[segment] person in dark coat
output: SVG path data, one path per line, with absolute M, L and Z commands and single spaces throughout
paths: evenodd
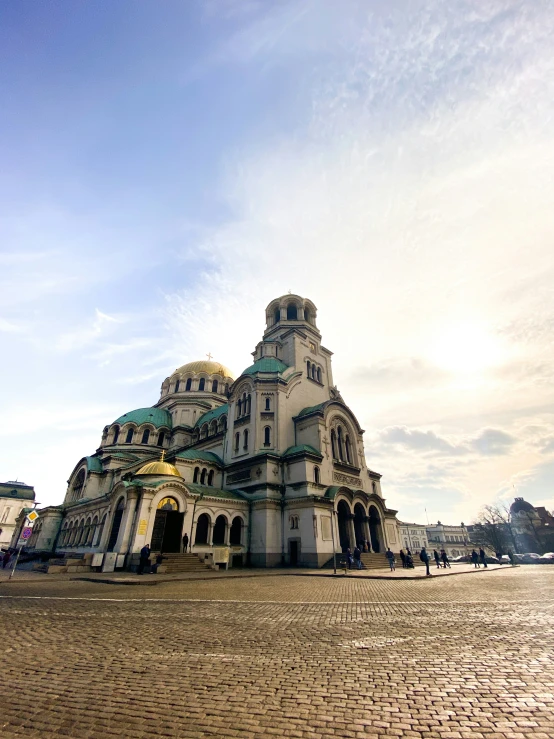
M 386 556 L 389 563 L 390 568 L 391 572 L 395 570 L 395 560 L 394 553 L 388 548 L 386 552 Z
M 157 574 L 158 567 L 160 566 L 165 558 L 161 553 L 156 556 L 155 564 L 153 565 L 152 566 L 151 570 L 152 574 Z
M 432 573 L 430 573 L 429 564 L 429 556 L 427 552 L 426 551 L 425 547 L 423 547 L 420 553 L 420 560 L 425 563 L 426 569 L 426 576 L 432 576 Z
M 441 566 L 440 561 L 440 557 L 438 552 L 436 549 L 433 551 L 433 555 L 436 563 L 437 568 L 440 568 Z
M 357 569 L 361 570 L 362 568 L 361 555 L 361 551 L 359 546 L 357 545 L 354 550 L 354 560 L 356 564 Z
M 149 564 L 150 560 L 150 548 L 148 543 L 140 550 L 140 557 L 138 569 L 136 574 L 140 575 L 144 574 L 145 567 Z
M 476 568 L 480 568 L 479 561 L 479 556 L 476 551 L 475 548 L 472 552 L 471 556 L 471 560 Z
M 480 548 L 479 553 L 479 557 L 481 562 L 485 568 L 487 568 L 486 555 L 486 554 L 483 548 Z
M 446 552 L 445 549 L 441 549 L 441 559 L 443 563 L 443 567 L 446 568 L 450 568 L 451 566 Z
M 185 533 L 182 539 L 183 545 L 183 551 L 185 554 L 188 550 L 188 548 L 189 538 L 187 533 Z
M 402 563 L 402 567 L 405 568 L 406 568 L 406 556 L 403 549 L 401 549 L 399 555 Z
M 353 559 L 352 553 L 350 549 L 351 548 L 347 548 L 346 553 L 346 558 L 348 565 L 348 569 L 352 569 Z

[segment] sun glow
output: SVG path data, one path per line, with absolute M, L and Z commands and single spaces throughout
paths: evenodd
M 440 332 L 430 346 L 430 357 L 436 365 L 445 370 L 453 373 L 467 375 L 476 375 L 501 362 L 504 353 L 497 339 L 492 336 L 481 326 L 477 322 L 461 321 L 452 324 Z

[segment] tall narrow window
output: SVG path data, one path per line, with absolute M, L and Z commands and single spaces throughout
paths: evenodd
M 333 429 L 331 432 L 331 437 L 332 455 L 333 459 L 337 459 L 336 437 L 335 432 Z
M 111 443 L 116 444 L 118 441 L 120 430 L 119 426 L 115 426 L 114 429 L 113 442 Z
M 271 442 L 271 428 L 267 425 L 264 429 L 264 446 L 270 446 Z
M 151 430 L 148 429 L 144 430 L 141 443 L 144 444 L 148 444 L 149 442 L 150 431 Z
M 287 308 L 287 320 L 298 320 L 298 313 L 296 305 L 290 304 Z
M 175 386 L 175 388 L 174 392 L 178 392 L 179 390 L 180 384 L 180 380 L 177 380 Z
M 338 457 L 341 461 L 344 459 L 343 442 L 342 428 L 339 426 L 337 430 L 338 452 Z
M 309 361 L 307 361 L 307 375 L 309 379 L 311 376 L 311 362 Z
M 320 384 L 322 381 L 322 377 L 321 370 L 318 366 L 317 371 L 317 380 Z
M 201 378 L 199 382 L 199 386 L 198 390 L 200 391 L 204 391 L 205 389 L 205 378 Z
M 235 452 L 237 452 L 239 451 L 240 443 L 240 434 L 241 433 L 237 432 L 235 434 Z
M 128 443 L 132 443 L 133 440 L 134 430 L 132 428 L 128 430 L 126 437 L 125 443 L 130 444 Z
M 225 386 L 225 395 L 228 395 L 229 391 L 229 387 L 228 382 Z
M 202 471 L 201 475 L 200 482 L 201 485 L 205 485 L 206 481 L 206 476 L 207 472 L 206 468 L 203 468 Z
M 239 398 L 237 405 L 237 409 L 238 409 L 237 413 L 237 417 L 239 417 L 240 419 L 242 408 L 242 402 Z
M 265 400 L 265 410 L 268 411 L 270 410 L 270 399 L 268 396 Z
M 193 482 L 194 483 L 198 483 L 200 469 L 199 467 L 195 467 L 194 471 Z
M 314 481 L 316 484 L 320 484 L 320 471 L 319 467 L 315 466 L 314 469 Z
M 247 414 L 250 414 L 251 412 L 251 396 L 252 395 L 248 394 L 247 399 Z
M 207 482 L 208 486 L 213 486 L 214 472 L 214 470 L 210 470 L 208 474 Z
M 350 442 L 349 436 L 347 434 L 345 441 L 346 459 L 349 464 L 352 464 L 351 443 Z
M 192 379 L 190 378 L 188 378 L 186 382 L 185 389 L 186 391 L 190 391 L 191 389 L 192 383 Z
M 274 323 L 278 323 L 280 320 L 280 308 L 276 308 L 274 314 Z
M 163 431 L 159 433 L 157 443 L 158 446 L 163 446 L 165 438 L 165 434 Z
M 311 373 L 312 379 L 316 380 L 316 366 L 312 364 Z
M 247 450 L 248 448 L 248 444 L 249 434 L 248 429 L 245 429 L 244 432 L 244 449 Z
M 217 393 L 218 391 L 218 382 L 217 380 L 213 380 L 212 385 L 212 391 L 213 393 Z

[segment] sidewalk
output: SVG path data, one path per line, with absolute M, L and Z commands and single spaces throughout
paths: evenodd
M 348 578 L 379 580 L 431 580 L 426 577 L 424 566 L 409 570 L 400 568 L 393 572 L 387 567 L 379 570 L 349 570 L 337 569 L 336 576 L 332 570 L 324 569 L 296 568 L 242 569 L 154 575 L 150 574 L 142 575 L 126 572 L 102 573 L 85 573 L 80 576 L 65 573 L 48 575 L 27 570 L 16 570 L 13 578 L 9 581 L 10 570 L 0 570 L 0 585 L 21 582 L 89 581 L 108 584 L 152 586 L 164 582 L 281 576 L 304 577 Z M 471 564 L 454 564 L 451 569 L 431 567 L 432 577 L 447 577 L 457 575 L 467 575 L 486 572 L 512 569 L 507 565 L 490 565 L 486 568 L 477 569 Z

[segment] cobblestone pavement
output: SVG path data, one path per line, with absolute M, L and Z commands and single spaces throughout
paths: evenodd
M 0 737 L 98 739 L 102 737 L 155 738 L 234 737 L 256 739 L 277 736 L 313 739 L 320 737 L 440 737 L 446 739 L 551 739 L 554 735 L 554 568 L 521 567 L 473 576 L 400 581 L 278 576 L 206 581 L 164 582 L 152 588 L 69 581 L 0 583 L 0 611 L 3 696 L 0 706 Z

